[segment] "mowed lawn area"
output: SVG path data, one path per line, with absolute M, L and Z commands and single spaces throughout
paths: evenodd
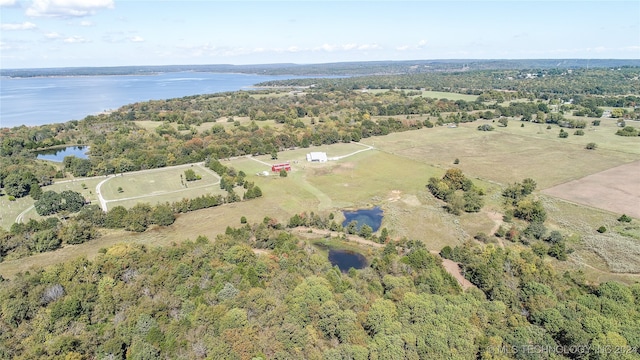
M 211 170 L 200 164 L 192 164 L 121 174 L 107 178 L 100 187 L 100 191 L 109 209 L 119 205 L 129 208 L 140 202 L 147 202 L 153 205 L 158 203 L 179 201 L 183 198 L 192 198 L 209 193 L 225 193 L 219 187 L 219 177 Z M 193 170 L 200 179 L 193 181 L 186 181 L 185 170 Z

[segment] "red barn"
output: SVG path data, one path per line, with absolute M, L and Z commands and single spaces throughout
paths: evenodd
M 289 163 L 288 162 L 286 163 L 276 164 L 272 165 L 272 169 L 271 167 L 272 172 L 279 172 L 283 169 L 287 171 L 291 171 L 291 167 Z

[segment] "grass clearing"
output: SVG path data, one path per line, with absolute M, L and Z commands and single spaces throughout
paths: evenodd
M 161 202 L 174 202 L 186 197 L 191 198 L 203 195 L 207 193 L 223 193 L 219 186 L 219 177 L 210 170 L 199 164 L 193 165 L 186 165 L 135 172 L 112 177 L 102 184 L 100 192 L 107 202 L 108 209 L 118 205 L 130 207 L 139 202 L 147 202 L 154 204 Z M 184 171 L 191 168 L 202 179 L 188 182 L 184 178 Z
M 371 151 L 358 144 L 338 144 L 279 152 L 277 161 L 269 155 L 221 160 L 223 164 L 245 172 L 248 180 L 256 183 L 266 196 L 260 198 L 180 215 L 173 226 L 162 228 L 153 228 L 141 234 L 118 231 L 108 232 L 101 238 L 86 244 L 66 247 L 54 252 L 0 264 L 0 272 L 4 277 L 35 264 L 46 265 L 77 256 L 94 257 L 99 249 L 121 242 L 132 242 L 151 245 L 167 245 L 204 235 L 212 239 L 229 226 L 240 226 L 240 217 L 245 216 L 249 223 L 261 222 L 266 215 L 285 224 L 291 216 L 302 211 L 333 212 L 338 220 L 342 217 L 341 210 L 379 205 L 384 211 L 382 226 L 387 228 L 393 237 L 423 240 L 430 250 L 439 250 L 446 245 L 455 246 L 479 232 L 491 233 L 502 210 L 501 185 L 531 177 L 537 181 L 539 190 L 640 159 L 640 149 L 635 138 L 625 138 L 614 135 L 617 128 L 614 121 L 603 119 L 601 127 L 587 127 L 584 137 L 571 135 L 566 139 L 558 138 L 558 126 L 547 131 L 546 124 L 523 123 L 511 119 L 508 127 L 497 127 L 493 132 L 481 132 L 475 128 L 485 121 L 463 124 L 456 128 L 441 127 L 396 133 L 381 137 L 363 139 L 361 143 L 375 147 Z M 581 268 L 594 281 L 616 279 L 637 279 L 636 275 L 611 273 L 640 271 L 638 238 L 612 231 L 600 236 L 595 231 L 599 226 L 616 227 L 618 214 L 578 205 L 540 194 L 549 215 L 548 229 L 559 229 L 582 240 L 570 243 L 574 251 L 567 262 L 557 262 L 559 269 Z M 175 201 L 185 197 L 198 196 L 196 192 L 186 194 L 180 187 L 180 175 L 186 168 L 158 169 L 156 173 L 126 174 L 108 181 L 103 186 L 105 197 L 121 201 L 108 203 L 131 206 L 138 201 Z M 445 170 L 457 166 L 487 193 L 485 209 L 479 213 L 454 216 L 442 210 L 443 203 L 433 198 L 425 187 L 430 177 L 441 177 Z M 323 163 L 307 163 L 305 154 L 311 151 L 325 151 L 330 158 L 353 154 L 340 160 Z M 285 179 L 270 171 L 270 164 L 289 161 L 293 168 Z M 589 142 L 599 143 L 596 151 L 585 150 L 584 145 Z M 89 192 L 102 177 L 86 182 Z M 147 197 L 151 187 L 160 192 Z M 134 193 L 144 198 L 126 200 Z M 256 175 L 266 169 L 270 176 Z M 205 171 L 195 170 L 204 178 L 194 184 L 204 180 Z M 116 191 L 119 185 L 126 191 L 121 194 Z M 457 157 L 461 164 L 452 164 Z M 72 182 L 68 186 L 81 186 Z
M 477 95 L 462 94 L 458 93 L 433 91 L 410 89 L 395 89 L 392 91 L 400 91 L 411 92 L 420 91 L 422 97 L 429 98 L 442 99 L 446 99 L 454 101 L 459 100 L 472 101 L 476 101 L 478 97 Z M 386 89 L 367 89 L 365 90 L 355 90 L 357 91 L 370 93 L 374 94 L 385 93 L 392 90 Z
M 34 219 L 38 220 L 43 219 L 37 213 L 33 207 L 35 202 L 29 195 L 22 198 L 16 199 L 16 201 L 10 202 L 7 196 L 1 196 L 0 201 L 0 226 L 6 229 L 10 228 L 20 214 L 24 212 L 23 217 L 24 223 L 30 219 Z M 82 194 L 84 198 L 88 200 L 93 204 L 98 204 L 98 199 L 95 193 L 95 187 L 104 177 L 95 177 L 89 178 L 65 180 L 60 180 L 49 186 L 42 187 L 42 192 L 50 191 L 54 191 L 59 193 L 66 190 L 71 190 Z
M 521 121 L 510 121 L 509 127 L 497 127 L 494 131 L 486 132 L 477 130 L 477 126 L 487 121 L 477 121 L 472 123 L 461 124 L 457 128 L 439 127 L 391 134 L 381 137 L 367 139 L 362 141 L 383 151 L 443 168 L 450 168 L 457 157 L 460 161 L 459 167 L 468 175 L 504 184 L 520 181 L 524 178 L 530 177 L 536 180 L 540 190 L 549 187 L 640 159 L 640 147 L 636 138 L 625 138 L 615 135 L 615 123 L 598 127 L 597 131 L 587 130 L 585 136 L 572 136 L 564 140 L 558 137 L 559 127 L 555 126 L 547 130 L 547 124 L 524 123 L 526 127 L 520 127 Z M 584 148 L 588 142 L 597 142 L 598 150 L 591 151 Z

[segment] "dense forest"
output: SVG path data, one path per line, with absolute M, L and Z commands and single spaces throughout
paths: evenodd
M 566 260 L 565 237 L 558 231 L 547 231 L 543 206 L 532 194 L 537 184 L 528 178 L 504 188 L 497 196 L 505 205 L 505 215 L 526 224 L 522 229 L 500 227 L 495 236 L 526 245 L 501 247 L 480 236 L 432 254 L 420 239 L 399 239 L 344 229 L 324 213 L 297 214 L 284 224 L 266 215 L 262 222 L 227 228 L 223 234 L 176 240 L 177 245 L 163 247 L 123 244 L 101 250 L 94 260 L 82 258 L 0 280 L 0 358 L 25 359 L 426 359 L 640 359 L 640 284 L 626 285 L 616 282 L 590 283 L 580 271 L 557 271 L 548 259 Z M 268 89 L 201 95 L 126 105 L 112 112 L 62 124 L 0 129 L 0 187 L 5 197 L 33 197 L 38 213 L 49 218 L 14 224 L 9 230 L 0 229 L 0 260 L 13 259 L 94 240 L 104 228 L 142 232 L 151 226 L 171 226 L 177 214 L 261 197 L 263 192 L 240 171 L 224 166 L 219 160 L 238 156 L 272 154 L 294 148 L 358 141 L 365 138 L 443 125 L 484 120 L 504 126 L 507 119 L 579 129 L 599 121 L 606 108 L 624 136 L 639 136 L 635 127 L 624 127 L 624 121 L 640 120 L 640 68 L 615 64 L 615 68 L 593 68 L 545 66 L 503 69 L 452 71 L 466 64 L 449 62 L 450 69 L 409 74 L 387 63 L 371 65 L 375 71 L 391 75 L 299 80 L 260 84 Z M 98 206 L 85 204 L 77 193 L 46 191 L 54 178 L 110 175 L 201 161 L 220 176 L 225 196 L 211 194 L 172 203 L 117 206 L 104 213 Z M 485 192 L 458 170 L 448 170 L 442 178 L 425 179 L 425 187 L 451 214 L 474 213 L 484 207 Z M 369 266 L 343 273 L 327 260 L 326 246 L 350 246 L 344 233 L 362 236 Z M 35 150 L 74 144 L 90 145 L 90 159 L 68 158 L 58 167 L 36 160 Z M 473 287 L 464 291 L 442 265 L 443 259 L 456 262 Z M 301 225 L 340 233 L 313 241 L 290 230 Z M 447 91 L 478 96 L 476 101 L 437 99 L 422 91 Z M 353 71 L 359 64 L 348 64 L 334 72 Z
M 367 269 L 342 273 L 331 265 L 317 247 L 263 223 L 231 229 L 211 240 L 202 237 L 175 247 L 160 248 L 120 245 L 106 250 L 93 261 L 81 259 L 5 281 L 0 289 L 2 358 L 26 358 L 196 359 L 421 359 L 432 358 L 465 359 L 529 359 L 552 358 L 637 359 L 640 342 L 640 285 L 628 287 L 611 281 L 592 287 L 577 273 L 557 274 L 551 266 L 530 250 L 518 251 L 468 243 L 451 251 L 479 288 L 463 291 L 442 268 L 438 257 L 426 251 L 419 240 L 390 245 L 374 253 Z M 257 256 L 254 247 L 263 248 Z

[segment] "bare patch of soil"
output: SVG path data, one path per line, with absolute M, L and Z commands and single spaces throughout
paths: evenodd
M 451 260 L 442 258 L 442 265 L 447 272 L 455 278 L 463 289 L 463 291 L 476 286 L 473 284 L 463 276 L 460 270 L 459 263 L 455 262 Z M 438 251 L 434 250 L 429 251 L 435 255 L 440 256 Z
M 546 194 L 573 202 L 586 205 L 620 214 L 626 214 L 636 218 L 640 218 L 640 183 L 639 179 L 640 171 L 640 161 L 619 166 L 547 189 L 541 191 Z

